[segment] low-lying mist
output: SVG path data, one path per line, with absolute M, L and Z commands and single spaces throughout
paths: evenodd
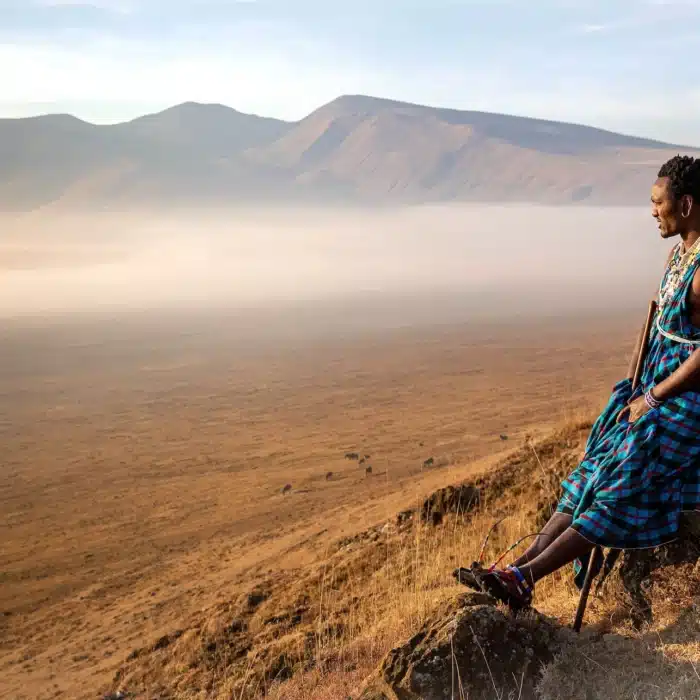
M 407 318 L 423 304 L 423 313 L 430 316 L 430 300 L 454 299 L 454 307 L 487 316 L 491 313 L 562 312 L 568 310 L 642 308 L 654 292 L 670 242 L 662 242 L 648 209 L 474 205 L 452 206 L 443 205 L 386 210 L 276 210 L 174 215 L 128 215 L 114 214 L 52 215 L 39 213 L 4 221 L 5 238 L 0 243 L 0 317 L 79 311 L 107 311 L 175 307 L 273 307 L 291 303 L 365 303 L 375 309 L 390 300 Z

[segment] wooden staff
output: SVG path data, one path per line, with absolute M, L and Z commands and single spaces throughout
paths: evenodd
M 596 545 L 590 553 L 588 565 L 576 612 L 573 629 L 576 633 L 580 632 L 590 590 L 593 580 L 600 570 L 604 557 L 602 547 Z
M 636 390 L 641 380 L 641 376 L 648 351 L 651 332 L 651 328 L 654 316 L 657 309 L 657 304 L 656 300 L 652 299 L 649 304 L 647 317 L 643 332 L 642 343 L 637 358 L 636 366 L 632 384 L 633 393 Z

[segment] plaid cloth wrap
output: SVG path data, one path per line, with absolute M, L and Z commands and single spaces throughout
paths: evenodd
M 592 428 L 581 463 L 562 484 L 563 492 L 557 511 L 573 515 L 572 527 L 592 543 L 616 549 L 655 547 L 674 539 L 678 530 L 681 511 L 700 509 L 700 392 L 687 392 L 663 403 L 660 408 L 651 410 L 633 424 L 626 420 L 616 423 L 617 416 L 629 401 L 638 397 L 675 371 L 695 351 L 695 346 L 670 340 L 658 332 L 655 317 L 650 336 L 649 351 L 643 367 L 640 385 L 633 394 L 629 378 L 617 383 L 606 406 Z M 700 339 L 700 330 L 690 324 L 686 295 L 700 259 L 696 258 L 687 271 L 673 298 L 659 311 L 661 327 L 666 331 L 687 339 Z M 577 576 L 587 563 L 582 559 L 576 563 Z M 667 282 L 668 268 L 661 282 L 662 290 Z

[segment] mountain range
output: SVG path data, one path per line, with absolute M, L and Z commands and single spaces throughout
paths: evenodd
M 294 123 L 242 113 L 223 105 L 186 103 L 124 123 L 98 126 L 68 115 L 50 115 L 18 119 L 0 119 L 0 210 L 27 211 L 49 206 L 107 209 L 214 206 L 272 203 L 327 203 L 390 204 L 461 201 L 614 204 L 640 204 L 648 201 L 648 190 L 661 163 L 678 152 L 698 154 L 699 150 L 581 125 L 497 114 L 430 107 L 365 96 L 342 96 Z

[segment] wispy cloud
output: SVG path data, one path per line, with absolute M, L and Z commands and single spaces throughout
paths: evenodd
M 604 32 L 609 30 L 614 27 L 614 25 L 608 24 L 585 24 L 580 27 L 580 31 L 585 34 Z
M 700 9 L 700 0 L 647 0 L 647 4 L 652 6 L 669 7 Z

